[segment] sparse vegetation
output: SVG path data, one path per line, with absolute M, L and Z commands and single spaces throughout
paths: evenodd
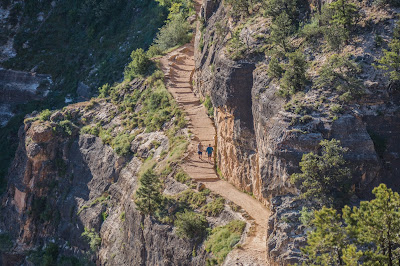
M 241 239 L 241 236 L 246 224 L 244 221 L 234 220 L 226 225 L 214 228 L 205 243 L 206 249 L 209 253 L 210 251 L 216 259 L 218 264 L 222 264 L 222 263 L 227 255 Z
M 207 216 L 217 216 L 224 210 L 225 206 L 225 199 L 221 197 L 217 197 L 217 198 L 203 206 L 201 209 L 202 212 Z
M 199 214 L 192 211 L 186 210 L 185 211 L 176 215 L 175 225 L 176 227 L 176 231 L 178 235 L 184 238 L 195 239 L 201 239 L 205 235 L 208 224 L 204 216 Z
M 84 230 L 83 234 L 82 232 L 82 237 L 84 237 L 87 241 L 90 247 L 90 248 L 93 252 L 97 251 L 97 250 L 101 244 L 101 238 L 97 232 L 96 233 L 94 228 L 89 229 L 85 227 Z

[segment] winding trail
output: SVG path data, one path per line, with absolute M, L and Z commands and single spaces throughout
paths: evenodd
M 189 128 L 194 135 L 188 149 L 189 154 L 182 165 L 183 169 L 188 173 L 190 177 L 196 181 L 201 182 L 212 191 L 233 202 L 246 211 L 253 221 L 252 226 L 241 247 L 234 250 L 230 253 L 225 261 L 224 265 L 269 265 L 266 261 L 266 243 L 268 220 L 270 211 L 258 201 L 247 194 L 240 191 L 228 182 L 219 179 L 214 169 L 213 163 L 208 163 L 205 153 L 202 160 L 199 159 L 197 153 L 197 145 L 200 140 L 205 148 L 209 144 L 214 145 L 215 141 L 216 131 L 211 119 L 207 115 L 206 109 L 200 102 L 198 97 L 193 93 L 191 79 L 195 67 L 194 56 L 194 37 L 191 42 L 167 54 L 160 59 L 161 67 L 165 74 L 166 84 L 167 88 L 181 108 L 184 110 L 189 120 Z M 197 12 L 199 12 L 200 4 L 197 0 L 196 7 Z

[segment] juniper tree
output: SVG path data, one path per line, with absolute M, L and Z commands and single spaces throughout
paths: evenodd
M 136 192 L 135 197 L 135 204 L 137 205 L 137 209 L 144 214 L 151 214 L 155 212 L 161 205 L 163 199 L 161 191 L 161 183 L 159 178 L 151 168 L 145 172 L 142 176 L 139 181 L 140 185 Z

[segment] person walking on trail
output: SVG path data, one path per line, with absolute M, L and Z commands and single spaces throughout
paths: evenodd
M 203 147 L 203 146 L 200 141 L 197 147 L 198 149 L 199 160 L 200 159 L 202 159 Z
M 212 145 L 210 143 L 206 150 L 208 155 L 208 161 L 211 162 L 212 154 L 214 149 L 210 146 Z

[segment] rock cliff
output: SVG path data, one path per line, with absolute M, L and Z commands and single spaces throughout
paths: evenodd
M 55 244 L 57 248 L 56 260 L 60 263 L 71 261 L 80 261 L 87 264 L 94 263 L 104 265 L 203 265 L 211 255 L 205 251 L 204 239 L 194 239 L 183 238 L 177 234 L 173 222 L 161 221 L 159 217 L 144 215 L 137 210 L 133 196 L 139 185 L 138 178 L 140 172 L 147 168 L 155 167 L 156 171 L 162 171 L 164 192 L 170 199 L 172 205 L 166 210 L 169 216 L 183 208 L 174 204 L 172 199 L 181 195 L 188 195 L 196 185 L 184 180 L 177 181 L 173 178 L 178 172 L 177 157 L 180 161 L 185 149 L 178 150 L 173 146 L 175 155 L 171 155 L 171 143 L 175 139 L 167 137 L 169 130 L 174 130 L 173 137 L 179 137 L 184 144 L 188 129 L 176 127 L 174 121 L 178 121 L 178 115 L 155 131 L 137 127 L 128 130 L 127 125 L 132 119 L 131 114 L 135 115 L 145 108 L 146 103 L 138 100 L 135 113 L 130 109 L 126 110 L 120 105 L 123 100 L 134 95 L 145 98 L 153 93 L 150 85 L 142 80 L 137 80 L 129 84 L 122 85 L 115 89 L 114 100 L 106 99 L 98 99 L 69 106 L 46 116 L 42 113 L 37 116 L 27 117 L 19 132 L 20 143 L 14 160 L 8 175 L 8 189 L 2 200 L 0 231 L 2 235 L 6 234 L 14 240 L 7 248 L 2 244 L 0 264 L 7 265 L 38 263 L 38 259 L 44 260 L 50 246 Z M 232 211 L 228 204 L 223 209 L 207 218 L 211 227 L 224 225 L 235 219 L 243 219 L 239 213 Z M 132 139 L 125 143 L 126 152 L 121 154 L 121 147 L 108 139 L 121 137 L 121 131 Z M 214 200 L 215 195 L 201 194 L 206 196 L 196 207 L 199 213 L 201 206 Z M 89 242 L 82 234 L 89 231 Z
M 255 197 L 273 210 L 275 214 L 270 218 L 268 248 L 271 262 L 282 266 L 299 260 L 301 242 L 305 240 L 303 230 L 299 224 L 298 218 L 302 203 L 296 201 L 297 190 L 289 181 L 290 174 L 300 171 L 298 166 L 303 154 L 313 151 L 317 153 L 320 140 L 334 138 L 340 140 L 343 146 L 348 148 L 346 159 L 354 170 L 353 175 L 354 192 L 360 199 L 367 198 L 372 188 L 380 182 L 385 182 L 398 190 L 399 144 L 399 92 L 387 90 L 388 80 L 380 70 L 376 70 L 372 65 L 381 55 L 381 50 L 376 49 L 370 27 L 384 36 L 390 36 L 394 25 L 393 9 L 382 10 L 366 5 L 360 6 L 364 15 L 360 24 L 373 19 L 372 25 L 362 26 L 356 34 L 358 40 L 346 46 L 344 53 L 353 54 L 353 58 L 362 68 L 360 76 L 363 92 L 363 96 L 356 100 L 342 104 L 343 110 L 335 117 L 330 110 L 331 105 L 336 104 L 338 96 L 335 92 L 311 89 L 309 85 L 305 91 L 290 98 L 278 97 L 279 84 L 268 75 L 267 68 L 271 56 L 263 51 L 268 44 L 271 22 L 261 15 L 262 9 L 253 8 L 253 12 L 246 20 L 234 13 L 231 6 L 220 1 L 204 1 L 202 12 L 202 22 L 196 36 L 196 68 L 194 76 L 197 91 L 202 98 L 210 97 L 214 108 L 214 120 L 217 131 L 217 160 L 221 175 L 242 190 L 253 193 Z M 309 74 L 311 80 L 315 79 L 318 69 L 332 53 L 302 44 L 309 64 L 315 66 Z M 243 53 L 239 59 L 231 57 L 232 41 L 236 32 L 240 36 Z M 282 216 L 291 218 L 286 222 L 282 222 Z M 295 38 L 292 43 L 301 42 L 301 38 Z M 379 14 L 374 18 L 370 18 L 372 13 Z

